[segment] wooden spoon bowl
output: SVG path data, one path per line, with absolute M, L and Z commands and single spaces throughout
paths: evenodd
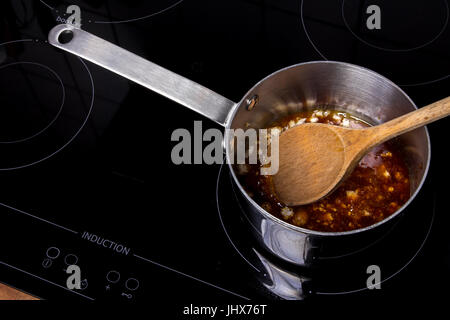
M 382 124 L 364 129 L 354 129 L 324 124 L 309 123 L 294 127 L 282 133 L 279 140 L 279 169 L 273 178 L 276 192 L 280 200 L 286 205 L 293 206 L 306 204 L 317 201 L 332 192 L 347 175 L 351 173 L 362 157 L 373 147 L 397 136 L 450 115 L 450 96 L 437 102 Z

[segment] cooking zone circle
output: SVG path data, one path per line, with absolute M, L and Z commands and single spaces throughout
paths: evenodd
M 249 270 L 253 272 L 254 277 L 260 281 L 266 289 L 278 296 L 283 292 L 285 299 L 303 299 L 305 295 L 311 294 L 324 295 L 339 295 L 350 294 L 367 290 L 366 282 L 367 278 L 366 268 L 374 264 L 379 266 L 383 272 L 380 284 L 390 281 L 394 281 L 420 253 L 429 236 L 434 221 L 436 204 L 427 205 L 431 212 L 426 212 L 406 214 L 400 219 L 381 237 L 368 245 L 339 256 L 320 257 L 324 264 L 316 268 L 317 273 L 309 273 L 304 270 L 280 263 L 277 259 L 263 250 L 254 242 L 245 239 L 250 227 L 254 230 L 258 229 L 247 218 L 239 200 L 239 194 L 233 185 L 231 175 L 224 164 L 219 169 L 216 188 L 217 209 L 222 227 L 231 247 L 235 250 Z M 285 287 L 296 288 L 298 290 L 281 290 Z M 428 198 L 424 197 L 418 200 L 428 203 Z
M 0 148 L 2 155 L 0 162 L 0 171 L 12 170 L 28 167 L 41 162 L 53 156 L 70 144 L 77 136 L 84 127 L 92 110 L 94 99 L 94 84 L 89 70 L 81 59 L 71 57 L 65 58 L 60 52 L 55 59 L 55 50 L 47 44 L 37 40 L 27 39 L 7 42 L 0 45 L 0 50 L 5 54 L 0 65 L 1 83 L 2 116 L 0 134 Z M 77 87 L 77 79 L 73 79 L 71 68 L 80 68 L 85 70 L 84 75 L 79 77 L 83 82 L 84 89 Z M 65 59 L 72 64 L 64 63 Z
M 322 11 L 313 1 L 301 0 L 300 5 L 300 22 L 307 39 L 313 48 L 323 59 L 345 61 L 365 66 L 384 75 L 403 86 L 413 86 L 426 85 L 447 79 L 450 75 L 450 66 L 448 58 L 448 24 L 450 17 L 450 11 L 448 3 L 444 0 L 422 1 L 418 3 L 410 3 L 406 1 L 389 1 L 379 0 L 372 3 L 360 3 L 354 0 L 342 0 L 330 3 L 329 11 Z M 378 21 L 379 25 L 375 27 L 373 21 Z M 332 45 L 339 42 L 340 46 Z
M 377 5 L 380 10 L 380 28 L 381 34 L 375 34 L 365 26 L 365 23 L 360 24 L 357 20 L 365 22 L 369 14 L 362 17 L 354 14 L 356 10 L 360 10 L 356 12 L 364 12 L 360 1 L 352 0 L 342 0 L 342 5 L 341 14 L 345 25 L 352 35 L 362 42 L 376 49 L 397 52 L 417 50 L 431 44 L 440 37 L 447 27 L 449 19 L 449 7 L 446 0 L 419 1 L 415 2 L 404 0 L 389 1 L 387 0 L 379 0 L 369 3 L 372 5 Z M 385 41 L 381 44 L 377 43 L 377 38 L 381 37 L 389 41 Z M 405 38 L 414 42 L 402 44 Z M 411 33 L 415 36 L 412 38 L 408 37 Z M 373 14 L 376 12 L 369 10 Z
M 2 106 L 0 117 L 0 143 L 16 143 L 25 141 L 33 138 L 39 135 L 49 128 L 58 118 L 63 108 L 65 99 L 65 89 L 61 79 L 57 73 L 52 69 L 42 64 L 31 62 L 16 62 L 0 66 L 0 97 L 4 100 L 5 95 L 9 95 L 9 99 Z M 50 78 L 54 77 L 59 86 L 60 94 L 53 94 L 49 97 L 56 100 L 50 104 L 43 104 L 40 100 L 39 93 L 35 89 L 30 78 L 40 77 L 40 73 L 46 74 L 44 78 Z M 17 130 L 27 130 L 27 133 L 13 132 Z M 37 111 L 36 105 L 38 105 L 42 112 Z M 16 123 L 24 123 L 18 127 Z
M 66 13 L 67 7 L 71 5 L 76 5 L 81 9 L 82 19 L 82 23 L 113 24 L 133 22 L 149 18 L 165 12 L 181 4 L 185 0 L 158 0 L 133 2 L 117 0 L 109 0 L 95 1 L 95 3 L 87 3 L 87 1 L 75 0 L 68 2 L 60 0 L 39 0 L 41 4 L 53 11 L 61 19 L 68 18 L 71 14 Z

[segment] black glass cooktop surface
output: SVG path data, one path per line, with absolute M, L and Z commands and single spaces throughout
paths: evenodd
M 194 131 L 194 121 L 202 120 L 203 130 L 220 127 L 215 123 L 140 86 L 49 45 L 45 37 L 54 25 L 69 21 L 81 23 L 82 28 L 237 101 L 258 80 L 283 67 L 311 60 L 339 60 L 364 66 L 384 75 L 396 83 L 420 106 L 448 96 L 450 76 L 450 54 L 449 5 L 446 0 L 420 1 L 373 1 L 341 0 L 324 3 L 310 0 L 296 1 L 249 0 L 209 1 L 204 0 L 112 1 L 13 0 L 0 3 L 0 214 L 1 218 L 0 281 L 44 299 L 147 301 L 171 301 L 184 305 L 196 301 L 250 303 L 299 298 L 298 307 L 323 301 L 388 301 L 402 297 L 406 301 L 419 297 L 428 301 L 441 296 L 440 289 L 449 284 L 450 248 L 447 229 L 450 221 L 447 214 L 448 146 L 447 118 L 429 126 L 432 151 L 430 171 L 422 190 L 399 221 L 377 242 L 341 257 L 330 257 L 323 268 L 311 271 L 287 265 L 260 248 L 253 240 L 243 218 L 227 166 L 213 165 L 176 165 L 171 162 L 172 132 L 179 127 Z M 373 264 L 381 266 L 381 290 L 368 290 L 366 267 Z M 68 290 L 66 267 L 74 264 L 80 266 L 82 281 L 80 289 Z M 381 8 L 381 29 L 376 32 L 367 29 L 370 4 Z M 70 20 L 78 7 L 81 21 Z

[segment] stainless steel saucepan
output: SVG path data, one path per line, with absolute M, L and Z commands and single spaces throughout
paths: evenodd
M 69 25 L 56 25 L 49 34 L 49 41 L 52 45 L 90 61 L 175 101 L 207 117 L 228 129 L 266 128 L 274 121 L 287 115 L 316 107 L 317 105 L 335 107 L 348 112 L 373 124 L 378 124 L 412 111 L 416 109 L 415 104 L 399 87 L 384 77 L 368 69 L 347 63 L 327 61 L 315 61 L 298 64 L 280 70 L 264 78 L 246 93 L 240 102 L 236 103 L 202 86 L 89 33 Z M 365 228 L 343 232 L 318 232 L 291 225 L 268 213 L 249 197 L 238 180 L 230 161 L 231 136 L 225 135 L 225 151 L 232 177 L 246 217 L 257 240 L 264 248 L 282 259 L 297 265 L 312 266 L 324 255 L 331 255 L 353 249 L 354 245 L 376 239 L 400 214 L 413 200 L 419 191 L 426 177 L 430 158 L 430 144 L 427 129 L 422 127 L 399 137 L 399 144 L 409 167 L 411 187 L 411 197 L 399 210 L 384 220 Z

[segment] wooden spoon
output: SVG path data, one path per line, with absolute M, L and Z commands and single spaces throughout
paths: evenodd
M 279 169 L 273 178 L 275 189 L 280 200 L 287 205 L 291 206 L 307 204 L 318 200 L 332 192 L 338 185 L 355 167 L 363 156 L 373 147 L 397 136 L 450 115 L 450 96 L 444 99 L 412 112 L 379 125 L 362 129 L 353 129 L 325 124 L 311 123 L 296 126 L 282 133 L 279 139 Z

